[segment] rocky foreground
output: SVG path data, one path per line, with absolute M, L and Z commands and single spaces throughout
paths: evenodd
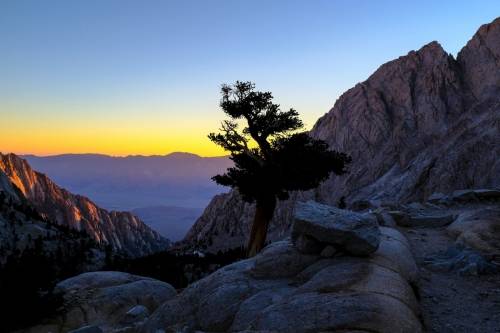
M 447 332 L 498 332 L 500 297 L 499 261 L 500 257 L 500 189 L 457 191 L 451 197 L 436 193 L 428 201 L 403 205 L 387 206 L 367 202 L 357 211 L 342 210 L 311 201 L 300 204 L 296 211 L 291 238 L 269 244 L 258 256 L 229 265 L 179 292 L 163 282 L 118 272 L 102 272 L 86 273 L 59 283 L 58 288 L 65 300 L 64 311 L 44 324 L 33 328 L 30 332 L 141 332 L 420 332 L 424 331 Z

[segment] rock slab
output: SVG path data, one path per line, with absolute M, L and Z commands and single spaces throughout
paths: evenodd
M 406 238 L 395 229 L 380 227 L 380 245 L 372 255 L 363 257 L 343 256 L 324 258 L 319 255 L 309 255 L 298 252 L 290 240 L 279 241 L 271 244 L 255 257 L 232 264 L 191 285 L 176 297 L 165 302 L 147 320 L 140 332 L 146 333 L 153 332 L 273 332 L 278 333 L 341 332 L 418 333 L 423 331 L 419 319 L 419 306 L 412 285 L 416 279 L 416 266 Z
M 380 232 L 376 218 L 373 215 L 363 214 L 337 208 L 312 201 L 302 203 L 298 203 L 295 213 L 295 220 L 292 229 L 292 240 L 296 242 L 305 236 L 313 239 L 320 243 L 329 244 L 346 252 L 352 255 L 359 256 L 363 256 L 368 255 L 376 251 L 380 242 Z

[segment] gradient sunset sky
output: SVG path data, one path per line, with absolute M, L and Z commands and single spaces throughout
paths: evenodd
M 294 107 L 300 112 L 308 128 L 332 106 L 341 93 L 366 78 L 383 63 L 420 47 L 433 40 L 439 41 L 447 51 L 455 55 L 479 27 L 500 15 L 500 1 L 314 1 L 241 0 L 115 1 L 102 0 L 60 1 L 2 0 L 0 4 L 0 152 L 47 155 L 66 153 L 103 153 L 112 155 L 165 154 L 175 151 L 185 151 L 207 156 L 224 154 L 206 138 L 208 132 L 216 130 L 224 116 L 218 107 L 220 85 L 238 80 L 254 80 L 258 89 L 273 91 L 277 102 L 285 108 Z

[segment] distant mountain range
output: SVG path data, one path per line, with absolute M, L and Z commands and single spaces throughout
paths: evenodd
M 34 169 L 46 174 L 61 186 L 75 193 L 85 195 L 91 198 L 100 205 L 108 209 L 130 210 L 141 207 L 162 205 L 200 208 L 204 208 L 215 194 L 223 192 L 223 188 L 211 181 L 211 177 L 225 170 L 232 162 L 226 157 L 201 157 L 195 154 L 183 153 L 173 153 L 165 156 L 137 156 L 117 157 L 95 154 L 68 154 L 42 157 L 31 155 L 21 156 L 27 160 Z
M 228 190 L 215 184 L 211 177 L 226 170 L 233 163 L 226 157 L 203 157 L 188 153 L 173 153 L 165 156 L 136 156 L 118 157 L 96 154 L 68 154 L 42 157 L 31 155 L 23 156 L 33 168 L 46 174 L 58 184 L 72 192 L 89 197 L 99 205 L 107 209 L 132 211 L 164 236 L 173 240 L 180 240 L 199 216 L 213 196 Z

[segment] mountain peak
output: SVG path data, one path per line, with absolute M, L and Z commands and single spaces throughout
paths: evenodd
M 445 50 L 443 48 L 441 44 L 437 41 L 432 41 L 427 44 L 423 46 L 417 51 L 416 52 L 421 54 L 424 53 L 444 54 L 447 54 Z
M 478 36 L 485 36 L 491 33 L 498 33 L 498 30 L 500 30 L 500 17 L 498 17 L 491 22 L 486 24 L 484 24 L 480 27 L 476 33 L 473 38 L 475 38 Z
M 164 156 L 169 157 L 173 157 L 178 158 L 176 157 L 185 158 L 200 158 L 200 156 L 196 154 L 187 152 L 173 152 L 166 155 Z
M 495 101 L 500 91 L 500 17 L 493 21 L 480 27 L 473 37 L 459 53 L 457 57 L 457 60 L 463 69 L 464 73 L 464 79 L 469 82 L 469 85 L 476 100 L 482 100 L 487 103 Z

